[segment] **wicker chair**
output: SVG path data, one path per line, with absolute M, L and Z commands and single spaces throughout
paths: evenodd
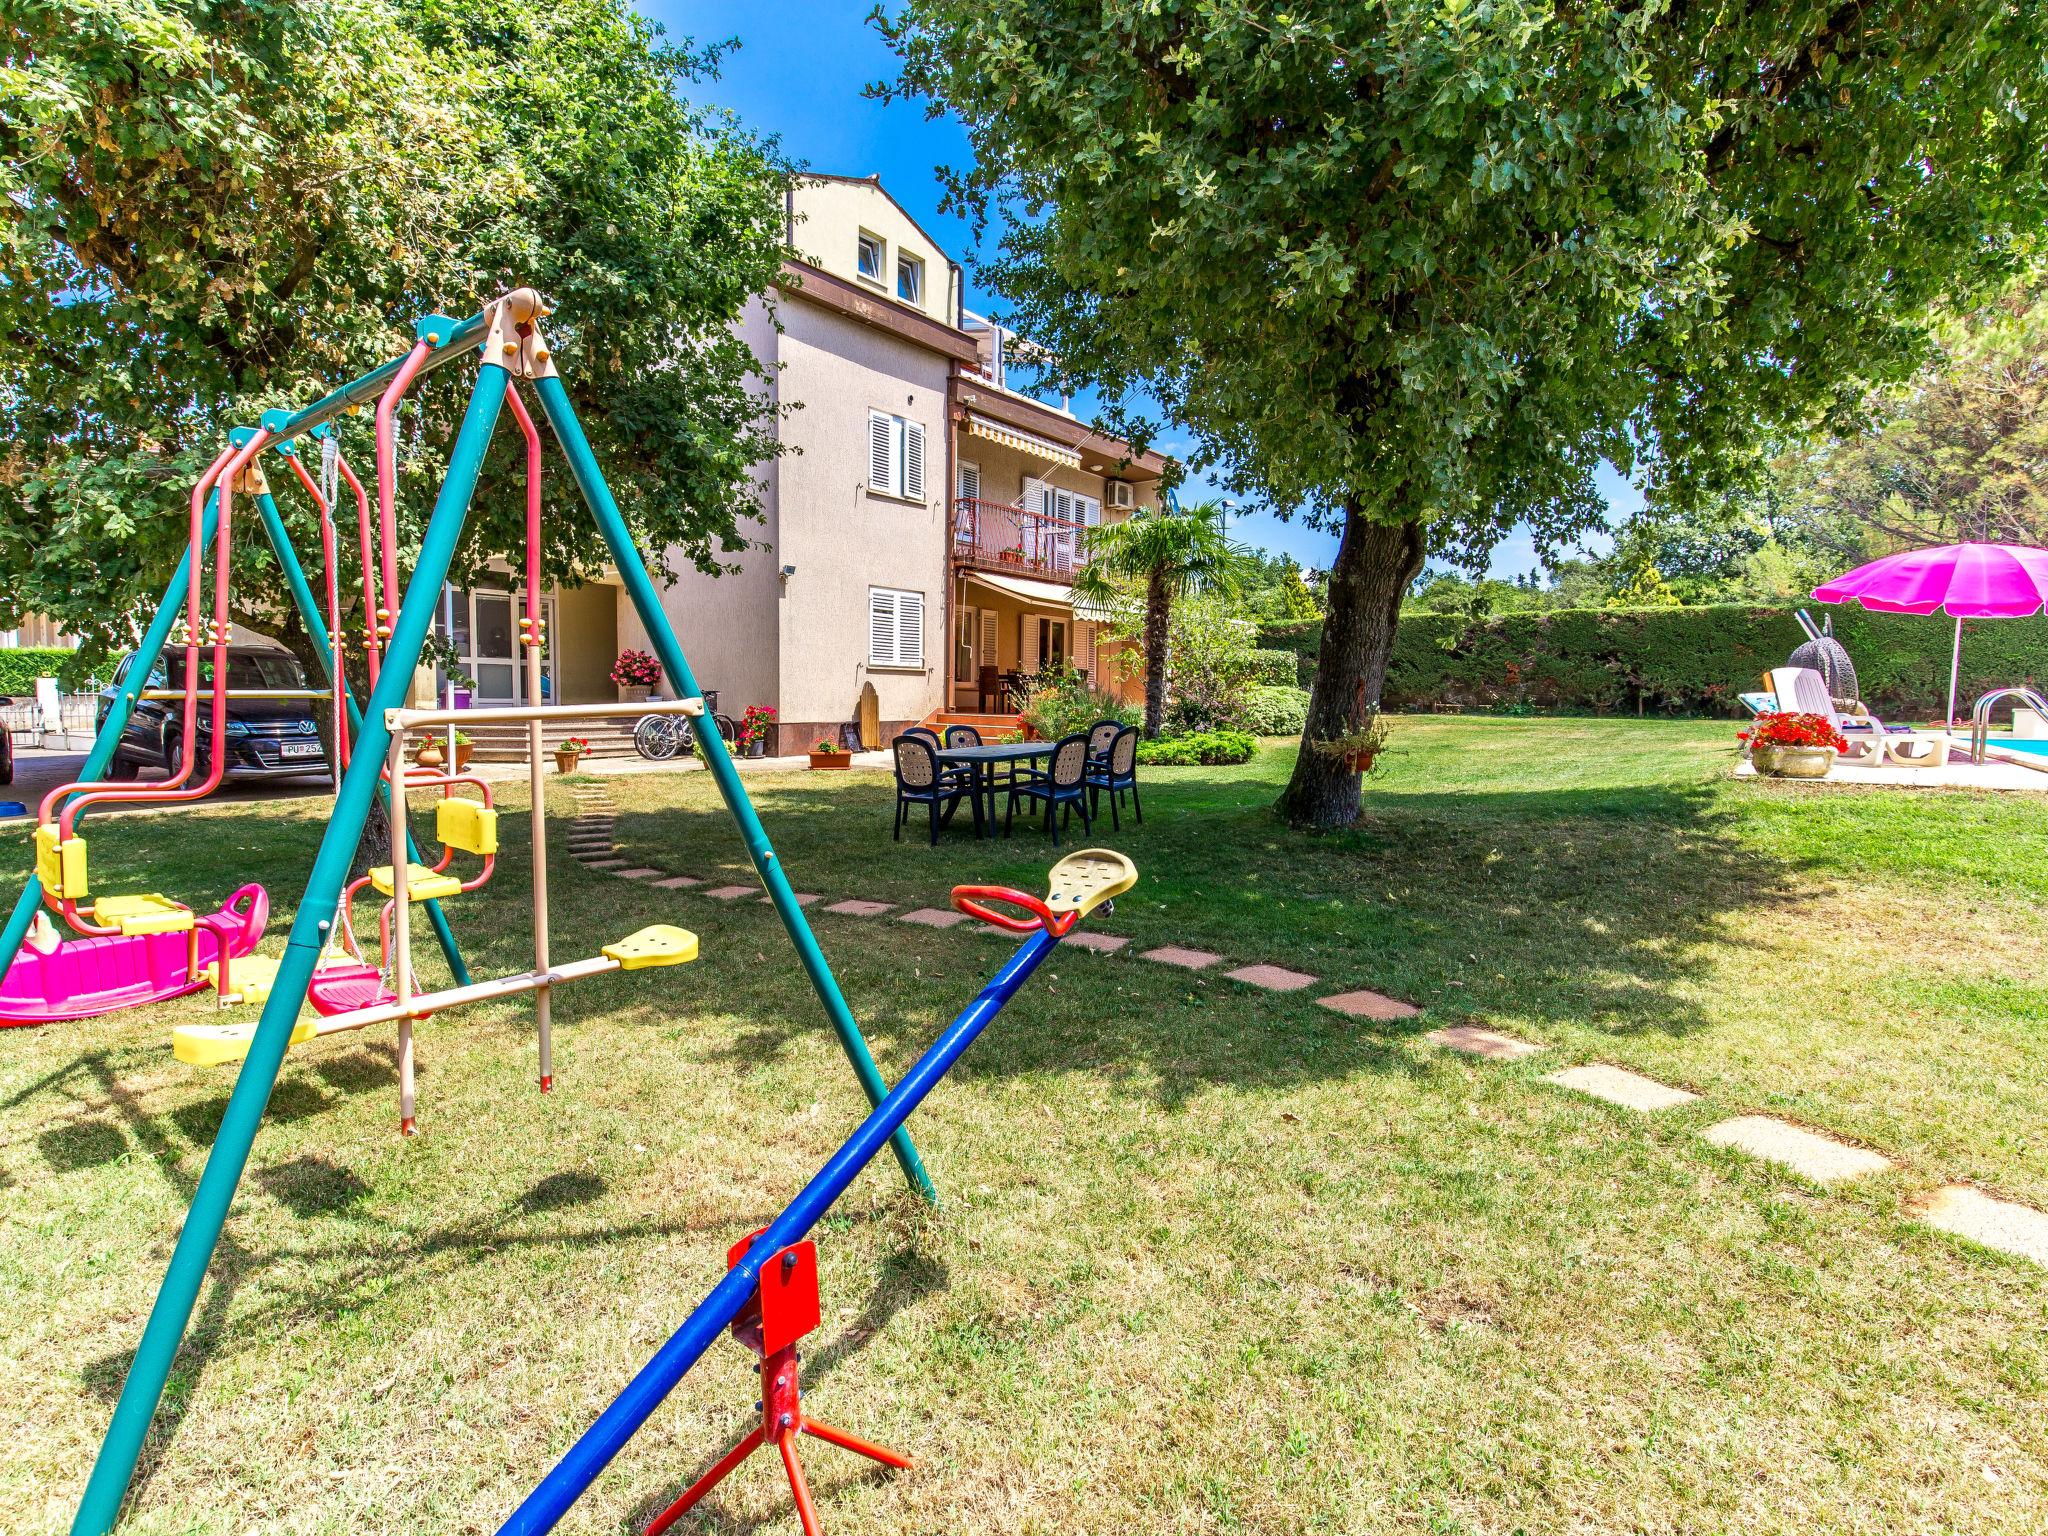
M 1110 796 L 1113 830 L 1120 830 L 1119 804 L 1122 794 L 1128 791 L 1132 799 L 1137 821 L 1142 825 L 1142 808 L 1138 790 L 1135 756 L 1139 733 L 1137 728 L 1125 726 L 1117 729 L 1104 761 L 1090 763 L 1087 777 L 1089 789 L 1091 816 L 1099 813 L 1100 796 L 1106 791 Z
M 921 804 L 929 809 L 930 841 L 935 846 L 940 828 L 949 824 L 961 801 L 970 795 L 970 787 L 940 772 L 932 744 L 924 738 L 930 733 L 906 733 L 896 738 L 893 744 L 896 797 L 893 838 L 900 841 L 902 828 L 912 807 Z
M 1092 832 L 1092 812 L 1088 798 L 1087 767 L 1088 736 L 1078 733 L 1061 738 L 1055 745 L 1047 771 L 1014 777 L 1010 784 L 1005 817 L 1005 834 L 1009 832 L 1019 798 L 1043 802 L 1045 826 L 1057 848 L 1061 824 L 1076 808 L 1081 812 L 1085 828 Z
M 1091 769 L 1097 766 L 1106 766 L 1111 746 L 1118 732 L 1124 728 L 1122 722 L 1112 719 L 1102 719 L 1088 729 L 1088 753 Z

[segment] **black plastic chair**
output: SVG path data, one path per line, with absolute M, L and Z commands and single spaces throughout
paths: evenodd
M 1119 727 L 1109 747 L 1105 761 L 1098 763 L 1091 761 L 1087 774 L 1092 814 L 1099 814 L 1100 797 L 1106 791 L 1110 796 L 1113 830 L 1120 830 L 1119 801 L 1126 790 L 1131 796 L 1137 821 L 1142 825 L 1142 808 L 1139 796 L 1135 757 L 1139 732 L 1136 727 Z
M 930 841 L 935 846 L 940 828 L 949 824 L 961 801 L 972 793 L 969 787 L 940 773 L 932 746 L 925 738 L 929 733 L 903 734 L 893 742 L 896 800 L 893 838 L 900 841 L 901 831 L 912 806 L 926 805 L 930 819 Z
M 1005 831 L 1008 835 L 1019 797 L 1043 803 L 1046 828 L 1057 848 L 1061 824 L 1078 807 L 1086 829 L 1092 832 L 1092 810 L 1088 799 L 1087 766 L 1088 736 L 1078 733 L 1061 738 L 1055 745 L 1046 771 L 1012 778 L 1005 816 Z
M 1093 724 L 1088 731 L 1088 754 L 1091 768 L 1107 765 L 1110 748 L 1118 732 L 1124 728 L 1122 722 L 1112 719 L 1104 719 Z

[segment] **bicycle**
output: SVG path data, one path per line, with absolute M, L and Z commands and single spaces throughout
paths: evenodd
M 672 714 L 651 714 L 641 718 L 636 724 L 633 735 L 634 746 L 641 756 L 652 761 L 666 761 L 695 748 L 693 723 L 690 717 Z M 737 726 L 730 716 L 714 714 L 709 717 L 728 747 L 736 742 Z

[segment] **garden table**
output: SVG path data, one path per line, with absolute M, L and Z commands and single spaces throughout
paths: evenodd
M 977 836 L 994 836 L 995 771 L 1000 765 L 1035 761 L 1051 756 L 1057 743 L 1036 741 L 1031 742 L 959 747 L 942 747 L 936 754 L 939 766 L 966 766 L 973 775 L 973 799 Z M 982 808 L 985 797 L 988 808 L 988 822 L 984 824 Z

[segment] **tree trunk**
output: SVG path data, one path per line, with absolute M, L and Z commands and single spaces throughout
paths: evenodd
M 1362 775 L 1347 768 L 1341 758 L 1315 750 L 1313 743 L 1363 728 L 1378 706 L 1403 596 L 1424 562 L 1425 541 L 1421 522 L 1389 524 L 1370 521 L 1350 503 L 1338 555 L 1329 575 L 1328 606 L 1318 656 L 1318 666 L 1297 765 L 1278 806 L 1285 818 L 1295 825 L 1314 828 L 1346 827 L 1358 819 Z
M 1148 580 L 1144 634 L 1146 672 L 1143 734 L 1146 739 L 1156 739 L 1162 730 L 1165 699 L 1170 595 L 1163 572 L 1154 570 Z

